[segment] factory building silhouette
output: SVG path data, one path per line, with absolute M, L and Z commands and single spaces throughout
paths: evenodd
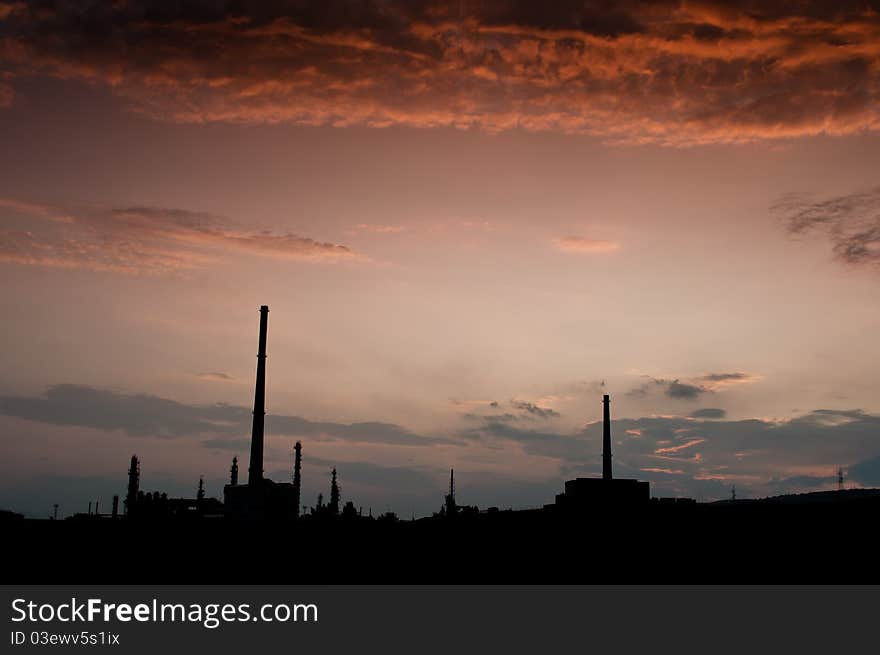
M 241 520 L 296 520 L 302 516 L 302 443 L 298 440 L 293 449 L 292 482 L 277 482 L 264 476 L 263 463 L 265 427 L 266 371 L 268 318 L 269 308 L 264 304 L 260 309 L 260 322 L 250 454 L 247 483 L 239 485 L 239 467 L 237 455 L 233 458 L 229 471 L 229 484 L 224 486 L 223 501 L 205 497 L 204 478 L 200 477 L 195 499 L 169 498 L 165 493 L 140 491 L 141 470 L 138 455 L 132 455 L 128 472 L 128 489 L 125 501 L 125 515 L 130 518 L 149 518 L 222 517 Z M 325 518 L 343 515 L 348 518 L 361 515 L 350 502 L 340 509 L 341 496 L 336 467 L 332 469 L 329 504 L 325 505 L 321 493 L 309 516 Z
M 612 472 L 612 459 L 610 405 L 610 396 L 606 393 L 603 397 L 603 429 L 602 478 L 578 478 L 565 482 L 563 494 L 557 494 L 555 507 L 564 510 L 590 509 L 599 506 L 639 505 L 650 501 L 650 490 L 648 482 L 631 479 L 614 479 Z
M 132 455 L 128 472 L 128 486 L 124 504 L 126 517 L 133 518 L 225 517 L 236 520 L 275 520 L 292 521 L 305 517 L 328 518 L 362 516 L 362 511 L 356 511 L 351 501 L 341 508 L 340 488 L 336 468 L 331 471 L 329 503 L 324 503 L 323 494 L 319 494 L 316 505 L 306 515 L 302 500 L 302 443 L 298 440 L 293 449 L 292 482 L 272 480 L 264 476 L 263 460 L 264 455 L 268 324 L 269 306 L 263 305 L 260 310 L 257 362 L 247 484 L 240 484 L 238 457 L 233 457 L 229 472 L 229 483 L 223 487 L 223 502 L 205 496 L 204 479 L 200 477 L 195 498 L 168 498 L 165 493 L 140 491 L 141 471 L 138 456 Z M 613 478 L 610 406 L 610 395 L 603 396 L 603 429 L 602 476 L 598 478 L 578 478 L 565 482 L 563 493 L 557 495 L 554 504 L 545 505 L 543 511 L 563 514 L 607 507 L 634 506 L 648 503 L 650 499 L 649 483 L 632 479 Z M 454 470 L 450 469 L 449 487 L 440 510 L 434 516 L 446 518 L 473 516 L 480 513 L 478 508 L 456 503 Z M 396 518 L 390 511 L 384 518 Z M 371 509 L 367 518 L 373 518 Z

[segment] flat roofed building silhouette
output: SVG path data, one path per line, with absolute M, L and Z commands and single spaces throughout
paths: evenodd
M 555 508 L 573 510 L 588 508 L 597 508 L 620 505 L 637 505 L 647 503 L 650 499 L 650 486 L 648 482 L 634 479 L 614 479 L 612 472 L 610 401 L 610 396 L 606 394 L 603 397 L 603 451 L 602 455 L 603 473 L 601 478 L 578 478 L 565 482 L 563 493 L 556 496 Z

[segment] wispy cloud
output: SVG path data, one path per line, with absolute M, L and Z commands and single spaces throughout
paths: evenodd
M 531 402 L 519 400 L 511 400 L 510 405 L 517 410 L 521 410 L 532 416 L 543 419 L 560 417 L 560 413 L 549 407 L 543 407 Z
M 872 189 L 819 200 L 808 194 L 789 194 L 776 203 L 772 209 L 783 218 L 790 235 L 803 235 L 815 232 L 822 232 L 830 239 L 835 256 L 847 264 L 880 266 L 880 186 Z
M 133 275 L 157 275 L 210 266 L 223 254 L 236 253 L 254 256 L 305 261 L 335 262 L 342 261 L 370 261 L 366 257 L 343 245 L 322 242 L 289 233 L 251 232 L 242 229 L 229 219 L 207 213 L 180 209 L 142 206 L 119 208 L 85 207 L 60 207 L 0 197 L 0 262 L 59 268 L 76 268 Z
M 354 232 L 368 232 L 382 234 L 394 234 L 402 232 L 406 230 L 406 227 L 401 225 L 373 224 L 361 223 L 355 226 Z
M 196 375 L 200 379 L 212 381 L 229 382 L 235 381 L 237 379 L 231 375 L 224 372 L 203 372 Z
M 699 438 L 689 440 L 683 443 L 672 446 L 668 446 L 655 449 L 654 454 L 664 454 L 677 453 L 701 444 L 705 442 L 705 439 Z
M 579 236 L 568 236 L 556 239 L 553 242 L 557 249 L 564 252 L 589 254 L 590 253 L 606 253 L 618 250 L 620 246 L 616 242 L 605 240 L 587 238 Z
M 500 422 L 512 422 L 524 420 L 544 420 L 557 418 L 561 416 L 560 412 L 546 405 L 562 400 L 570 400 L 570 397 L 547 396 L 534 401 L 513 398 L 506 404 L 514 411 L 510 412 L 498 412 L 502 404 L 497 401 L 477 400 L 454 400 L 450 402 L 454 407 L 468 410 L 460 415 L 465 419 Z
M 695 400 L 707 393 L 712 393 L 733 385 L 753 383 L 763 379 L 758 375 L 741 372 L 734 372 L 730 373 L 711 373 L 684 380 L 678 378 L 673 379 L 645 376 L 645 381 L 626 393 L 631 397 L 645 397 L 656 391 L 661 391 L 669 398 L 681 400 Z M 720 410 L 705 410 L 709 411 L 722 411 Z
M 763 378 L 759 375 L 742 372 L 732 372 L 730 373 L 710 373 L 696 378 L 696 382 L 703 387 L 714 391 L 726 387 L 735 385 L 752 383 L 760 381 Z

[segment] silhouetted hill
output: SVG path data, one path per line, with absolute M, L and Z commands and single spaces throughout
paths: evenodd
M 636 507 L 567 513 L 543 510 L 501 511 L 415 521 L 334 518 L 294 522 L 236 521 L 209 518 L 175 521 L 131 521 L 125 520 L 69 521 L 27 520 L 8 525 L 5 542 L 10 550 L 9 582 L 99 583 L 300 583 L 305 584 L 352 583 L 392 584 L 407 583 L 660 583 L 880 583 L 875 533 L 880 513 L 880 494 L 854 490 L 842 496 L 852 501 L 794 503 L 738 501 L 726 504 L 648 504 Z
M 880 498 L 880 489 L 868 488 L 859 488 L 857 489 L 850 489 L 812 492 L 796 494 L 788 494 L 756 499 L 721 500 L 710 504 L 714 505 L 769 504 L 798 505 L 824 504 L 833 503 L 837 504 L 844 503 L 862 502 Z
M 0 509 L 0 523 L 11 521 L 19 521 L 24 518 L 23 514 L 19 513 L 9 510 L 4 510 Z

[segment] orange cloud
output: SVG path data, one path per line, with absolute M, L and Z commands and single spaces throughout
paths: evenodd
M 564 252 L 577 253 L 605 253 L 615 251 L 619 249 L 619 244 L 612 241 L 586 238 L 578 236 L 568 236 L 553 240 L 553 242 L 557 249 Z
M 763 377 L 759 375 L 742 372 L 735 372 L 733 373 L 710 373 L 695 379 L 701 387 L 710 391 L 716 391 L 725 387 L 743 384 L 748 384 L 761 381 Z
M 644 472 L 661 473 L 672 475 L 680 475 L 684 474 L 684 471 L 680 469 L 674 469 L 655 467 L 644 467 L 639 469 Z
M 7 85 L 36 74 L 103 84 L 129 101 L 133 110 L 155 118 L 179 122 L 290 123 L 299 125 L 448 127 L 495 132 L 516 129 L 596 135 L 612 143 L 654 143 L 675 146 L 856 133 L 880 130 L 880 16 L 855 2 L 829 4 L 766 2 L 734 7 L 719 0 L 645 3 L 625 0 L 604 6 L 564 0 L 534 8 L 498 0 L 449 7 L 444 3 L 383 3 L 380 8 L 346 1 L 318 10 L 317 5 L 226 14 L 221 5 L 189 13 L 186 7 L 148 11 L 135 0 L 87 10 L 76 3 L 44 13 L 19 4 L 4 12 L 0 64 L 7 73 Z M 0 104 L 12 102 L 12 92 L 0 89 Z
M 697 438 L 678 445 L 655 449 L 654 453 L 659 455 L 662 454 L 677 453 L 683 450 L 687 449 L 705 442 L 705 439 Z

